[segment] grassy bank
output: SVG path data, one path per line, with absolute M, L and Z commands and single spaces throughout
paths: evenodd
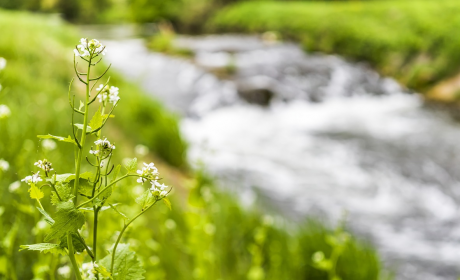
M 133 153 L 135 143 L 141 143 L 149 147 L 153 154 L 140 159 L 160 158 L 164 163 L 160 168 L 174 187 L 172 212 L 163 204 L 135 222 L 124 237 L 138 253 L 145 266 L 147 279 L 328 279 L 327 273 L 314 268 L 311 256 L 317 251 L 323 251 L 327 258 L 332 252 L 331 239 L 326 237 L 333 233 L 319 223 L 310 222 L 295 226 L 281 218 L 268 216 L 255 207 L 242 207 L 234 194 L 215 188 L 211 180 L 201 174 L 187 175 L 171 166 L 184 166 L 186 146 L 179 134 L 175 117 L 165 111 L 159 103 L 148 98 L 134 85 L 124 82 L 122 78 L 112 73 L 112 83 L 120 88 L 121 103 L 116 110 L 113 122 L 104 133 L 117 145 L 115 156 L 117 161 Z M 65 144 L 59 144 L 54 148 L 39 141 L 35 135 L 46 133 L 66 136 L 71 133 L 69 126 L 70 114 L 67 96 L 67 89 L 72 72 L 72 48 L 79 38 L 74 29 L 53 18 L 22 13 L 0 11 L 0 56 L 7 58 L 7 67 L 0 72 L 0 83 L 4 87 L 0 93 L 0 104 L 6 104 L 11 110 L 11 116 L 0 120 L 0 158 L 9 162 L 9 169 L 0 173 L 0 279 L 69 279 L 56 273 L 57 269 L 66 265 L 69 259 L 50 255 L 40 256 L 35 252 L 18 252 L 19 245 L 43 242 L 43 237 L 50 228 L 37 212 L 24 184 L 16 187 L 14 183 L 29 174 L 36 159 L 49 158 L 57 172 L 72 169 L 74 157 L 65 155 L 74 152 Z M 378 256 L 369 245 L 351 238 L 337 264 L 337 271 L 343 280 L 367 280 L 378 279 L 382 270 Z M 133 181 L 118 188 L 111 198 L 122 202 L 118 209 L 131 217 L 140 210 L 133 201 L 143 190 Z M 111 240 L 122 226 L 122 221 L 116 212 L 109 210 L 101 214 L 100 234 Z M 85 237 L 91 234 L 87 224 L 80 233 Z M 43 206 L 47 209 L 51 208 L 50 201 L 42 200 Z M 74 87 L 72 93 L 81 94 L 82 88 Z M 98 252 L 105 252 L 108 248 L 101 246 Z M 83 261 L 83 254 L 78 256 L 78 262 Z
M 460 26 L 460 2 L 448 0 L 440 1 L 380 1 L 360 2 L 356 1 L 327 3 L 323 2 L 260 2 L 240 3 L 229 7 L 217 13 L 208 24 L 209 31 L 250 32 L 278 31 L 285 38 L 300 41 L 307 51 L 317 51 L 334 54 L 339 54 L 354 60 L 368 62 L 382 74 L 394 77 L 408 87 L 426 93 L 443 80 L 458 74 L 460 58 L 460 37 L 458 33 Z M 449 91 L 452 98 L 458 89 L 454 87 Z

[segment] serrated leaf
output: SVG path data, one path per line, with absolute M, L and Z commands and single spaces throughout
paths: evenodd
M 58 203 L 68 201 L 72 199 L 73 199 L 74 195 L 72 193 L 72 189 L 69 185 L 68 183 L 57 183 L 55 186 L 56 190 L 57 190 L 62 201 L 60 200 L 55 191 L 52 191 L 51 196 L 51 202 L 53 205 L 57 205 Z
M 155 197 L 151 194 L 150 190 L 147 190 L 138 197 L 135 201 L 136 203 L 140 204 L 143 209 L 149 206 L 155 202 Z
M 76 233 L 71 233 L 72 238 L 72 242 L 75 252 L 82 253 L 86 248 Z M 60 246 L 64 248 L 68 248 L 67 239 L 67 235 L 65 235 L 60 238 Z
M 44 194 L 35 184 L 31 183 L 30 186 L 29 190 L 30 196 L 33 199 L 40 199 L 44 197 Z
M 74 124 L 74 126 L 81 130 L 83 130 L 83 126 L 84 128 L 83 124 L 77 123 L 78 124 Z M 91 126 L 87 125 L 87 130 L 85 131 L 90 132 L 92 131 L 92 130 Z
M 45 210 L 38 207 L 37 206 L 38 211 L 45 217 L 45 220 L 48 224 L 53 225 L 55 221 L 51 217 Z
M 59 136 L 54 136 L 49 134 L 47 135 L 39 135 L 36 137 L 43 139 L 54 139 L 59 141 L 64 142 L 72 143 L 76 145 L 76 142 L 69 136 L 66 138 Z
M 35 251 L 39 251 L 42 253 L 48 253 L 66 255 L 66 251 L 61 246 L 57 244 L 47 243 L 38 243 L 40 244 L 25 245 L 21 245 L 20 248 L 22 248 L 18 251 L 29 250 Z
M 136 170 L 137 169 L 138 161 L 137 163 L 137 158 L 133 158 L 133 159 L 127 162 L 125 166 L 126 170 L 127 168 L 128 173 L 130 173 Z
M 164 197 L 162 200 L 171 211 L 172 209 L 171 203 L 168 198 Z
M 85 218 L 82 212 L 76 209 L 76 208 L 72 202 L 62 202 L 57 205 L 57 210 L 56 215 L 54 218 L 55 222 L 52 226 L 49 233 L 45 238 L 45 242 L 55 239 L 58 239 L 67 234 L 67 232 L 74 232 L 81 228 L 85 222 Z
M 110 279 L 114 279 L 111 277 L 111 273 L 107 270 L 107 268 L 101 264 L 98 264 L 98 265 L 93 268 L 102 276 L 102 277 Z
M 118 244 L 116 251 L 114 263 L 113 278 L 115 280 L 141 280 L 146 278 L 142 275 L 146 272 L 141 265 L 140 261 L 136 257 L 135 253 L 129 250 L 129 244 Z M 112 254 L 109 254 L 100 261 L 100 265 L 101 264 L 106 267 L 111 267 L 112 258 Z
M 89 124 L 89 126 L 93 128 L 93 130 L 97 130 L 98 129 L 102 126 L 103 122 L 103 118 L 101 114 L 101 109 L 99 106 L 99 108 L 95 114 L 92 118 Z

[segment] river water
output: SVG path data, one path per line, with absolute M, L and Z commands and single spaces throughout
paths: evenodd
M 141 85 L 149 93 L 163 101 L 169 108 L 182 116 L 181 129 L 190 146 L 189 156 L 192 163 L 200 162 L 225 185 L 241 187 L 243 201 L 250 203 L 255 197 L 254 193 L 261 193 L 284 212 L 295 217 L 314 215 L 334 223 L 344 211 L 348 211 L 348 222 L 355 233 L 371 240 L 378 248 L 388 266 L 397 272 L 397 279 L 415 279 L 420 280 L 455 279 L 460 272 L 460 216 L 458 199 L 460 195 L 460 127 L 445 114 L 424 109 L 420 96 L 406 92 L 393 80 L 381 77 L 363 65 L 349 63 L 339 57 L 305 53 L 295 44 L 264 41 L 256 37 L 228 36 L 180 37 L 176 44 L 194 51 L 193 58 L 178 58 L 148 51 L 141 39 L 107 41 L 107 58 L 115 69 Z

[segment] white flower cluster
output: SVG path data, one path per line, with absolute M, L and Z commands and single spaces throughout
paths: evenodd
M 95 268 L 99 266 L 95 263 L 83 263 L 81 268 L 80 269 L 80 270 L 84 277 L 84 279 L 91 280 L 96 280 L 95 273 Z
M 155 197 L 160 198 L 166 197 L 168 193 L 166 190 L 167 186 L 158 182 L 159 178 L 159 174 L 158 169 L 154 166 L 154 162 L 149 164 L 144 163 L 144 167 L 140 170 L 137 170 L 138 175 L 141 177 L 137 179 L 137 183 L 138 182 L 142 184 L 147 181 L 150 181 L 151 185 L 152 185 L 150 189 L 150 190 Z
M 106 54 L 105 47 L 99 41 L 95 39 L 89 40 L 86 38 L 82 38 L 79 45 L 74 50 L 75 56 L 85 57 L 89 57 L 95 55 L 97 55 L 96 56 L 100 54 L 104 55 Z
M 10 166 L 8 162 L 6 160 L 2 159 L 0 159 L 0 171 L 6 171 L 8 170 Z
M 155 197 L 162 198 L 167 196 L 168 194 L 168 192 L 166 190 L 167 186 L 163 184 L 160 184 L 158 181 L 154 180 L 155 181 L 151 181 L 152 186 L 151 186 L 150 190 Z
M 42 180 L 39 174 L 40 171 L 37 171 L 39 172 L 33 174 L 33 175 L 25 177 L 25 178 L 20 181 L 22 181 L 30 185 L 32 184 L 36 184 L 42 181 Z
M 147 181 L 155 181 L 159 179 L 159 174 L 158 170 L 154 165 L 154 163 L 152 163 L 148 164 L 144 163 L 144 168 L 143 166 L 142 170 L 137 170 L 137 172 L 141 177 L 137 179 L 137 182 L 142 184 Z
M 108 102 L 113 104 L 117 103 L 120 99 L 119 94 L 119 88 L 117 87 L 111 86 L 110 88 L 101 84 L 96 90 L 101 92 L 98 96 L 99 102 L 102 102 L 108 100 Z
M 42 142 L 42 146 L 44 150 L 50 151 L 56 149 L 56 144 L 53 140 L 49 139 L 44 139 Z
M 42 160 L 40 160 L 33 164 L 36 166 L 42 169 L 47 173 L 55 169 L 52 168 L 52 163 L 50 162 L 46 159 Z
M 97 150 L 90 150 L 90 154 L 92 154 L 96 156 L 100 155 L 105 156 L 111 153 L 115 148 L 115 146 L 108 141 L 106 137 L 105 139 L 100 139 L 94 142 L 97 147 Z
M 8 106 L 1 104 L 0 105 L 0 119 L 4 119 L 10 116 L 11 114 L 11 112 Z
M 57 269 L 57 271 L 58 275 L 59 275 L 65 279 L 69 279 L 71 275 L 71 269 L 68 265 L 64 265 L 66 266 L 63 266 Z

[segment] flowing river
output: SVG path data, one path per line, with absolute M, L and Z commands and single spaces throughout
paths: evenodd
M 311 215 L 323 218 L 333 224 L 347 211 L 348 223 L 355 233 L 370 240 L 378 248 L 388 267 L 396 271 L 396 279 L 426 280 L 455 279 L 460 273 L 460 216 L 458 199 L 460 195 L 460 127 L 446 115 L 426 109 L 418 95 L 405 92 L 395 81 L 380 76 L 363 65 L 349 63 L 339 57 L 305 53 L 295 44 L 264 41 L 256 37 L 225 35 L 200 37 L 178 37 L 177 44 L 194 52 L 193 57 L 188 59 L 169 56 L 148 51 L 143 40 L 135 39 L 105 41 L 108 47 L 107 58 L 114 68 L 131 80 L 139 83 L 150 94 L 163 101 L 165 105 L 182 116 L 181 127 L 184 136 L 190 144 L 189 155 L 191 163 L 200 162 L 225 185 L 241 187 L 243 203 L 251 203 L 258 192 L 285 214 L 295 217 Z

